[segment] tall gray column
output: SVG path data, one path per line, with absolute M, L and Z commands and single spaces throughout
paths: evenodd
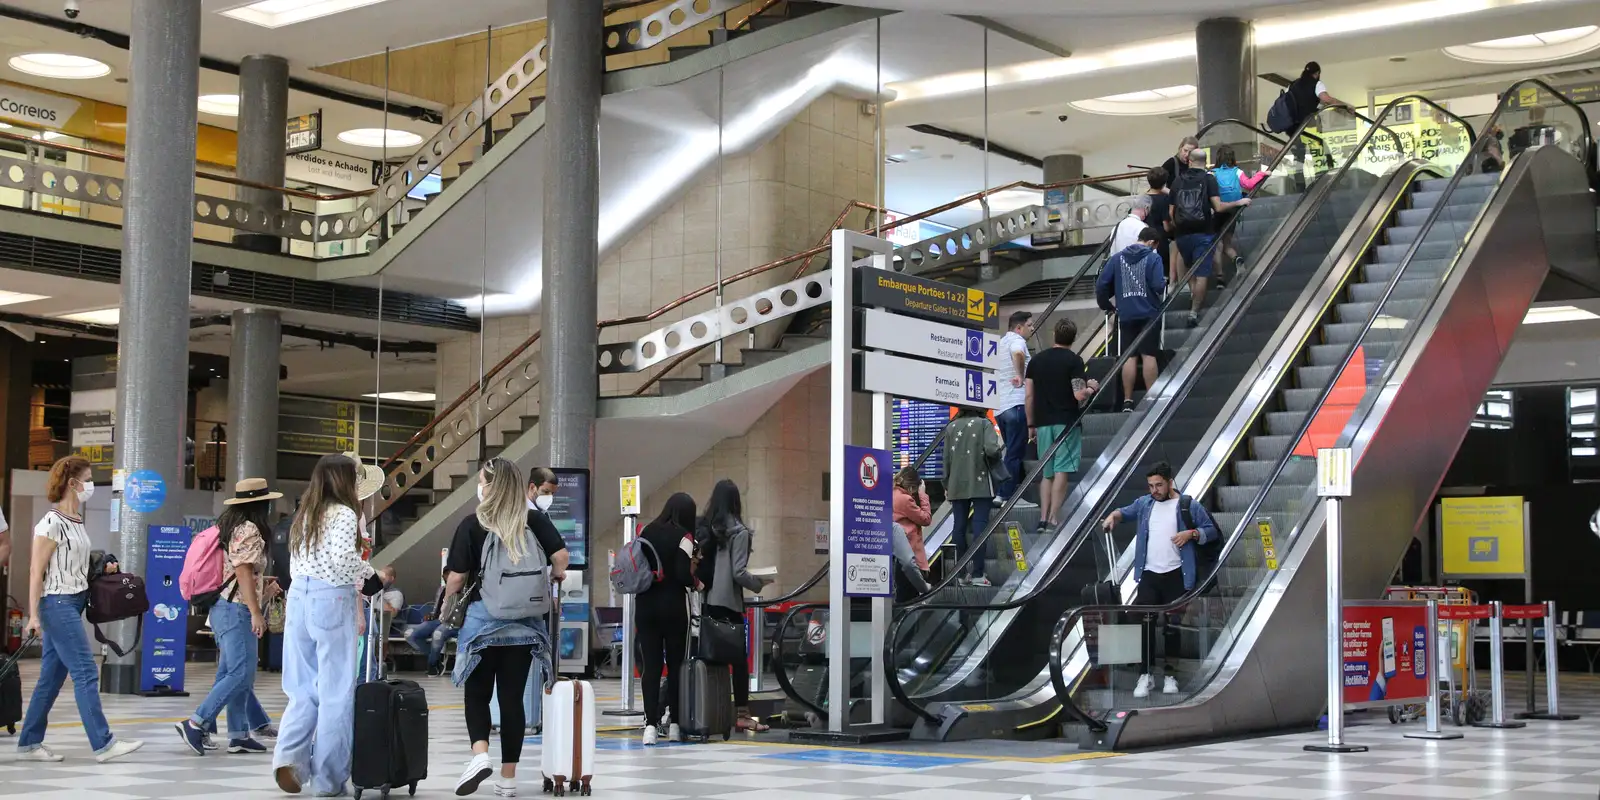
M 598 388 L 597 357 L 597 301 L 599 166 L 598 127 L 604 62 L 602 52 L 603 25 L 602 4 L 589 0 L 550 0 L 548 10 L 549 63 L 545 129 L 548 142 L 543 228 L 543 285 L 541 307 L 540 452 L 545 465 L 583 469 L 591 466 L 592 428 L 596 412 Z
M 285 135 L 288 99 L 288 63 L 284 58 L 268 55 L 251 55 L 241 59 L 239 75 L 239 114 L 237 128 L 237 152 L 236 173 L 238 178 L 260 184 L 281 187 L 285 179 L 286 140 Z M 252 206 L 281 210 L 285 199 L 280 193 L 238 186 L 235 198 Z M 281 238 L 259 233 L 235 232 L 232 239 L 236 245 L 261 252 L 280 252 Z
M 1256 57 L 1253 25 L 1248 21 L 1232 18 L 1202 20 L 1196 28 L 1196 46 L 1198 118 L 1201 127 L 1215 120 L 1234 118 L 1254 127 L 1256 121 Z
M 201 6 L 193 0 L 134 0 L 132 11 L 121 293 L 115 463 L 127 475 L 148 470 L 165 484 L 165 500 L 145 512 L 124 501 L 121 508 L 119 554 L 124 567 L 146 575 L 147 525 L 180 525 L 183 517 L 176 497 L 182 485 L 182 420 L 186 405 L 189 293 L 191 269 Z M 125 658 L 110 654 L 102 669 L 103 691 L 129 694 L 137 689 L 137 646 Z M 113 624 L 112 634 L 120 644 L 134 642 L 134 620 Z
M 228 393 L 229 412 L 228 427 L 227 485 L 223 491 L 230 491 L 232 483 L 245 478 L 263 478 L 274 484 L 278 477 L 277 464 L 280 354 L 282 338 L 280 314 L 276 311 L 250 308 L 233 311 Z
M 1043 180 L 1045 184 L 1057 183 L 1084 178 L 1084 161 L 1082 155 L 1070 154 L 1047 155 L 1043 161 Z M 1084 234 L 1080 229 L 1064 233 L 1063 244 L 1070 245 L 1082 244 Z M 1071 202 L 1081 201 L 1084 195 L 1082 186 L 1066 189 L 1066 201 Z

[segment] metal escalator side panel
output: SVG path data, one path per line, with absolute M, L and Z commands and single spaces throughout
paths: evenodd
M 1553 263 L 1572 269 L 1600 269 L 1592 233 L 1594 205 L 1583 168 L 1572 157 L 1551 147 L 1528 151 L 1513 162 L 1459 252 L 1454 265 L 1383 387 L 1370 393 L 1345 433 L 1357 453 L 1353 495 L 1344 504 L 1344 575 L 1348 597 L 1375 596 L 1387 582 L 1414 529 L 1423 518 L 1521 321 Z M 1182 705 L 1142 712 L 1124 726 L 1118 747 L 1135 747 L 1308 724 L 1323 710 L 1322 671 L 1325 643 L 1323 507 L 1318 503 L 1288 538 L 1295 543 L 1239 630 L 1231 651 L 1211 682 Z

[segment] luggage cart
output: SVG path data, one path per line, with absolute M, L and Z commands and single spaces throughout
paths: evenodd
M 1441 655 L 1435 657 L 1435 666 L 1443 666 L 1444 654 L 1448 654 L 1448 668 L 1441 670 L 1440 717 L 1452 721 L 1456 726 L 1470 725 L 1487 717 L 1490 701 L 1489 692 L 1477 689 L 1474 650 L 1474 620 L 1442 620 L 1436 635 L 1436 647 Z M 1471 590 L 1461 587 L 1394 586 L 1386 589 L 1383 600 L 1435 600 L 1441 605 L 1477 605 L 1477 598 Z M 1413 703 L 1389 707 L 1388 714 L 1391 723 L 1397 724 L 1423 718 L 1426 713 L 1426 703 Z

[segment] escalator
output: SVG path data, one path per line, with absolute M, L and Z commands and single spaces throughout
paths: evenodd
M 1600 291 L 1600 266 L 1594 235 L 1593 146 L 1582 110 L 1539 81 L 1525 81 L 1508 89 L 1485 130 L 1535 129 L 1544 146 L 1507 153 L 1497 136 L 1481 136 L 1456 164 L 1408 161 L 1391 171 L 1385 196 L 1353 224 L 1349 245 L 1330 257 L 1329 300 L 1302 318 L 1286 320 L 1260 374 L 1239 392 L 1250 399 L 1210 425 L 1206 446 L 1188 455 L 1178 485 L 1208 499 L 1226 543 L 1212 583 L 1203 582 L 1178 602 L 1162 606 L 1087 605 L 1060 616 L 1050 637 L 1050 699 L 1062 702 L 1061 730 L 1087 746 L 1128 748 L 1307 725 L 1323 711 L 1324 623 L 1323 507 L 1315 495 L 1314 452 L 1321 447 L 1352 447 L 1355 456 L 1354 495 L 1344 502 L 1345 594 L 1352 598 L 1378 597 L 1421 521 L 1522 319 L 1549 273 Z M 1132 690 L 1138 674 L 1163 662 L 1176 673 L 1180 692 L 1135 698 Z M 1171 627 L 1162 656 L 1145 650 L 1145 627 L 1160 622 Z M 1538 119 L 1515 101 L 1531 93 L 1544 103 Z M 1135 652 L 1103 643 L 1134 643 Z
M 916 709 L 917 725 L 939 726 L 939 717 L 925 708 L 931 697 L 947 706 L 966 697 L 996 697 L 996 688 L 1042 682 L 1045 674 L 1043 656 L 1048 625 L 1067 606 L 1058 586 L 1072 582 L 1071 598 L 1076 600 L 1080 586 L 1094 582 L 1110 565 L 1075 564 L 1083 573 L 1063 582 L 1053 564 L 1074 549 L 1075 537 L 1036 529 L 1039 509 L 1018 506 L 1019 495 L 1009 499 L 972 549 L 981 550 L 992 540 L 1014 557 L 997 557 L 989 574 L 994 587 L 966 586 L 951 580 L 972 557 L 970 553 L 933 592 L 914 603 L 890 631 L 904 634 L 891 643 L 890 662 L 898 675 L 891 688 L 908 708 Z M 1175 322 L 1163 333 L 1174 358 L 1150 394 L 1157 398 L 1193 378 L 1190 353 L 1210 353 L 1233 329 L 1246 307 L 1259 298 L 1275 298 L 1280 293 L 1271 268 L 1282 262 L 1300 235 L 1324 236 L 1339 228 L 1335 220 L 1355 206 L 1351 201 L 1330 202 L 1332 185 L 1325 179 L 1342 154 L 1318 152 L 1322 143 L 1313 126 L 1326 122 L 1335 129 L 1374 130 L 1370 122 L 1346 111 L 1329 109 L 1295 133 L 1315 156 L 1288 166 L 1284 156 L 1295 148 L 1235 123 L 1204 132 L 1202 147 L 1254 139 L 1248 146 L 1274 152 L 1274 178 L 1256 190 L 1255 198 L 1272 197 L 1239 213 L 1239 249 L 1249 256 L 1228 287 L 1203 309 L 1197 327 Z M 1096 475 L 1119 462 L 1118 445 L 1153 423 L 1148 401 L 1135 413 L 1090 413 L 1085 420 L 1103 416 L 1105 423 L 1085 421 L 1084 466 L 1077 477 L 1092 483 Z M 1183 289 L 1170 293 L 1165 315 L 1179 321 L 1189 316 L 1189 294 Z M 991 666 L 983 662 L 992 645 L 1003 640 L 1005 651 L 1031 655 Z M 1091 409 L 1115 409 L 1113 381 L 1104 380 Z M 1382 136 L 1395 155 L 1402 146 L 1401 139 L 1385 129 Z M 1037 464 L 1023 482 L 1025 494 L 1039 479 Z M 1091 260 L 1084 272 L 1096 275 L 1104 260 Z M 1068 509 L 1083 502 L 1082 487 L 1067 502 Z M 930 538 L 936 541 L 943 533 L 937 519 Z M 779 631 L 778 644 L 795 638 Z M 1097 377 L 1115 373 L 1121 362 Z

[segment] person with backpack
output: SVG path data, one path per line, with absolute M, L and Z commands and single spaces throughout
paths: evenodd
M 993 471 L 1000 462 L 1003 447 L 994 425 L 981 408 L 961 407 L 956 416 L 945 428 L 945 491 L 952 508 L 953 522 L 952 537 L 958 560 L 970 550 L 976 550 L 970 562 L 970 572 L 957 578 L 958 583 L 980 587 L 992 586 L 985 574 L 984 555 L 987 543 L 971 541 L 982 536 L 989 523 L 995 494 Z
M 1322 71 L 1319 62 L 1311 61 L 1306 63 L 1299 78 L 1291 82 L 1269 109 L 1266 126 L 1270 132 L 1290 134 L 1318 112 L 1322 106 L 1337 106 L 1349 109 L 1351 105 L 1331 95 L 1322 79 Z M 1289 146 L 1291 154 L 1297 162 L 1293 180 L 1299 191 L 1304 191 L 1306 184 L 1306 161 L 1307 147 L 1303 137 L 1296 136 Z
M 140 750 L 143 741 L 117 739 L 109 728 L 99 696 L 99 669 L 81 622 L 88 603 L 91 544 L 83 519 L 84 506 L 94 492 L 91 463 L 81 456 L 73 455 L 57 460 L 48 473 L 46 498 L 53 505 L 34 527 L 28 587 L 28 619 L 24 626 L 24 641 L 40 636 L 40 663 L 37 681 L 28 703 L 17 741 L 18 761 L 58 762 L 64 759 L 43 744 L 49 723 L 48 714 L 68 677 L 72 678 L 77 711 L 97 762 L 104 763 Z
M 472 754 L 454 789 L 458 797 L 473 794 L 494 772 L 488 750 L 492 724 L 490 703 L 497 699 L 500 713 L 500 777 L 494 786 L 497 797 L 516 796 L 516 773 L 528 724 L 522 700 L 535 660 L 541 662 L 543 674 L 552 674 L 550 635 L 546 621 L 554 602 L 551 585 L 565 579 L 565 544 L 552 523 L 540 512 L 536 529 L 529 526 L 527 488 L 520 470 L 506 458 L 490 458 L 477 475 L 477 510 L 459 524 L 446 555 L 447 597 L 460 594 L 466 609 L 459 631 L 453 684 L 464 689 L 464 713 Z
M 1138 370 L 1142 367 L 1146 389 L 1152 387 L 1158 374 L 1157 356 L 1160 345 L 1159 335 L 1141 335 L 1157 320 L 1167 286 L 1167 278 L 1160 258 L 1153 249 L 1160 240 L 1160 231 L 1148 226 L 1139 236 L 1139 241 L 1109 258 L 1096 283 L 1096 296 L 1112 306 L 1117 316 L 1117 341 L 1122 354 L 1132 353 L 1123 363 L 1122 372 L 1123 403 L 1121 411 L 1130 412 L 1134 409 L 1133 393 Z
M 1225 203 L 1233 203 L 1246 197 L 1264 180 L 1270 176 L 1270 170 L 1264 169 L 1253 175 L 1248 175 L 1239 167 L 1234 149 L 1227 145 L 1217 147 L 1211 172 L 1218 185 L 1220 199 Z M 1222 237 L 1221 248 L 1225 263 L 1232 265 L 1236 272 L 1242 265 L 1242 259 L 1234 245 L 1234 231 L 1232 223 L 1238 214 L 1237 208 L 1228 208 L 1216 216 L 1216 229 Z M 1219 289 L 1225 287 L 1224 276 L 1218 269 L 1217 284 Z
M 1167 184 L 1171 186 L 1176 185 L 1178 181 L 1194 168 L 1190 157 L 1199 147 L 1199 140 L 1194 136 L 1187 136 L 1181 140 L 1177 153 L 1164 161 L 1161 168 L 1165 171 L 1167 178 Z
M 649 579 L 648 588 L 635 593 L 635 611 L 636 641 L 639 648 L 645 715 L 642 743 L 647 746 L 657 745 L 664 712 L 670 708 L 673 723 L 666 733 L 670 742 L 679 739 L 678 723 L 684 711 L 679 707 L 681 669 L 685 659 L 689 627 L 686 595 L 694 588 L 691 561 L 697 504 L 689 494 L 680 492 L 669 497 L 658 514 L 618 556 L 618 562 L 642 567 Z M 658 680 L 665 667 L 665 686 Z
M 358 590 L 369 597 L 382 590 L 373 567 L 362 559 L 356 464 L 343 454 L 324 455 L 314 467 L 291 528 L 290 552 L 292 581 L 286 602 L 282 684 L 289 701 L 282 715 L 272 767 L 276 784 L 285 793 L 298 794 L 308 780 L 318 796 L 336 796 L 348 791 L 352 757 L 359 626 Z
M 215 526 L 194 536 L 180 576 L 180 587 L 194 614 L 209 611 L 209 621 L 218 650 L 218 667 L 211 690 L 192 715 L 174 726 L 186 746 L 196 755 L 205 755 L 206 730 L 224 709 L 228 712 L 228 753 L 266 753 L 269 749 L 251 735 L 265 724 L 250 717 L 260 638 L 266 633 L 267 624 L 262 605 L 268 561 L 266 534 L 271 531 L 270 502 L 283 496 L 270 490 L 265 479 L 251 478 L 236 482 L 236 496 L 223 501 L 224 509 Z
M 753 531 L 742 521 L 742 503 L 738 486 L 731 479 L 722 479 L 714 487 L 704 512 L 696 524 L 695 539 L 700 555 L 696 576 L 705 589 L 704 615 L 743 626 L 745 610 L 744 591 L 759 592 L 770 580 L 750 574 L 748 564 L 753 548 Z M 730 661 L 737 730 L 763 733 L 771 728 L 752 716 L 749 705 L 749 673 L 748 652 Z
M 1190 153 L 1190 169 L 1172 186 L 1174 232 L 1176 236 L 1178 263 L 1174 269 L 1181 275 L 1186 269 L 1192 269 L 1189 284 L 1192 300 L 1187 323 L 1192 327 L 1198 325 L 1200 312 L 1204 307 L 1208 281 L 1213 271 L 1216 218 L 1221 213 L 1250 205 L 1251 200 L 1247 195 L 1231 202 L 1223 202 L 1217 178 L 1205 169 L 1206 159 L 1204 151 L 1195 150 Z
M 1110 533 L 1120 523 L 1131 520 L 1137 524 L 1133 576 L 1139 585 L 1133 605 L 1163 606 L 1177 602 L 1196 587 L 1200 548 L 1220 541 L 1218 528 L 1205 508 L 1174 489 L 1172 468 L 1165 462 L 1159 462 L 1146 469 L 1148 494 L 1122 508 L 1115 510 L 1102 521 L 1103 528 Z M 1134 694 L 1136 698 L 1147 698 L 1154 685 L 1151 668 L 1156 648 L 1156 629 L 1163 621 L 1160 617 L 1146 623 L 1144 670 L 1137 682 Z M 1175 676 L 1179 634 L 1177 626 L 1168 621 L 1165 625 L 1164 679 L 1163 694 L 1176 694 L 1180 690 Z

